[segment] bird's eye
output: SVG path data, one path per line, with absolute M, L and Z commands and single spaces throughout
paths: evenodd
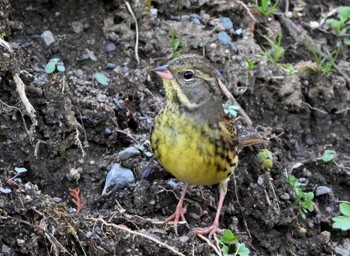
M 186 80 L 190 80 L 194 77 L 194 73 L 191 71 L 186 71 L 183 75 L 184 79 Z

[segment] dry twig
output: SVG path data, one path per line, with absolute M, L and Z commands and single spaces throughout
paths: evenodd
M 98 221 L 102 222 L 103 225 L 113 227 L 117 229 L 128 233 L 134 235 L 142 237 L 152 241 L 161 246 L 167 249 L 176 255 L 185 256 L 185 255 L 180 252 L 175 248 L 170 246 L 163 242 L 162 242 L 155 238 L 147 234 L 142 233 L 137 231 L 132 230 L 127 227 L 123 225 L 119 225 L 112 223 L 106 222 L 104 219 L 100 218 L 85 218 L 88 220 Z
M 126 5 L 128 10 L 132 16 L 135 22 L 136 37 L 135 44 L 135 57 L 137 61 L 138 65 L 140 62 L 140 61 L 138 53 L 139 38 L 139 34 L 138 23 L 136 18 L 134 14 L 130 4 L 128 3 L 130 2 L 124 1 Z

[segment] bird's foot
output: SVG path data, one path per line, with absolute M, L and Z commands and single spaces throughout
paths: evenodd
M 203 228 L 195 228 L 191 231 L 196 235 L 200 234 L 204 235 L 208 234 L 208 237 L 211 238 L 214 234 L 219 233 L 223 233 L 224 231 L 224 230 L 219 228 L 217 223 L 214 222 L 211 226 Z
M 174 223 L 174 229 L 176 234 L 178 234 L 177 232 L 177 228 L 179 221 L 180 220 L 185 222 L 188 227 L 190 227 L 189 226 L 186 220 L 184 215 L 186 211 L 182 206 L 177 206 L 176 211 L 163 222 L 165 223 L 169 223 L 167 222 L 173 221 Z

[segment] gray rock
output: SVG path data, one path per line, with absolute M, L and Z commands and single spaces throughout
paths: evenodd
M 220 43 L 224 44 L 222 45 L 227 45 L 231 43 L 231 39 L 229 35 L 226 32 L 222 31 L 223 32 L 219 32 L 217 37 Z
M 118 163 L 114 163 L 111 168 L 107 175 L 105 184 L 104 188 L 102 192 L 102 195 L 107 195 L 116 190 L 119 189 L 126 187 L 131 183 L 135 182 L 135 178 L 132 171 L 128 169 L 123 167 L 119 164 Z M 109 190 L 108 192 L 106 191 Z
M 44 41 L 47 46 L 48 46 L 55 42 L 55 40 L 52 32 L 48 30 L 46 31 L 44 31 L 41 35 L 41 37 Z
M 106 50 L 107 52 L 111 52 L 117 50 L 117 48 L 115 44 L 113 43 L 108 43 L 106 46 Z
M 326 186 L 319 186 L 316 188 L 315 195 L 315 196 L 319 196 L 328 194 L 332 192 L 331 188 L 330 188 Z
M 58 204 L 59 203 L 63 200 L 62 199 L 58 197 L 54 197 L 53 200 L 54 202 Z
M 118 158 L 122 161 L 126 160 L 132 157 L 140 155 L 141 153 L 137 148 L 133 147 L 129 147 L 123 150 L 118 153 Z
M 289 200 L 290 199 L 290 195 L 288 193 L 284 193 L 279 197 L 283 200 Z
M 116 66 L 116 64 L 112 63 L 107 63 L 107 64 L 106 68 L 109 69 L 114 69 Z
M 226 17 L 220 17 L 219 21 L 220 23 L 221 24 L 222 24 L 226 31 L 227 30 L 232 29 L 233 27 L 233 23 L 230 18 Z
M 74 21 L 76 22 L 72 22 L 71 26 L 72 26 L 73 31 L 76 33 L 81 33 L 84 29 L 84 25 L 83 23 L 79 21 Z

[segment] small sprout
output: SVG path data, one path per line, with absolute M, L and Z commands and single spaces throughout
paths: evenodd
M 270 151 L 267 149 L 263 149 L 261 150 L 260 150 L 257 156 L 259 163 L 261 163 L 261 167 L 264 169 L 271 169 L 273 166 L 273 157 L 271 151 Z
M 222 236 L 220 237 L 219 242 L 222 246 L 221 250 L 223 254 L 223 256 L 237 256 L 235 255 L 244 256 L 248 256 L 250 252 L 250 250 L 246 247 L 244 243 L 239 243 L 239 237 L 233 234 L 234 233 L 230 230 L 225 230 Z M 235 245 L 236 246 L 236 250 L 234 254 L 230 254 L 229 251 L 231 245 Z
M 313 201 L 314 197 L 314 193 L 312 192 L 304 192 L 301 186 L 303 186 L 306 184 L 299 182 L 299 181 L 295 176 L 290 174 L 286 173 L 286 178 L 288 183 L 289 183 L 293 190 L 295 194 L 296 200 L 295 198 L 294 204 L 298 206 L 300 215 L 301 215 L 304 220 L 306 217 L 305 213 L 314 211 L 314 205 Z
M 27 172 L 27 169 L 23 167 L 15 167 L 15 171 L 18 173 L 22 173 Z
M 106 86 L 108 86 L 109 82 L 109 78 L 108 78 L 103 74 L 99 72 L 96 72 L 94 76 L 94 77 L 99 84 Z
M 350 26 L 350 6 L 343 6 L 338 8 L 338 14 L 337 18 L 338 19 L 330 18 L 326 20 L 326 24 L 330 25 L 330 26 L 332 30 L 335 35 L 341 35 L 345 38 L 343 38 L 343 43 L 346 45 L 350 45 L 350 38 L 347 33 L 348 30 Z
M 256 65 L 256 61 L 254 60 L 249 60 L 248 58 L 244 57 L 243 58 L 246 64 L 246 66 L 248 70 L 252 70 L 254 69 Z
M 261 14 L 264 16 L 269 16 L 277 11 L 276 6 L 278 5 L 279 1 L 279 0 L 276 1 L 274 5 L 272 5 L 270 0 L 262 0 L 260 1 L 261 5 L 255 4 L 254 6 L 259 12 Z
M 333 223 L 332 227 L 336 229 L 340 229 L 343 231 L 345 231 L 350 230 L 350 203 L 348 202 L 346 203 L 342 203 L 339 205 L 340 211 L 343 214 L 332 218 L 333 222 Z
M 271 50 L 269 50 L 262 46 L 261 47 L 263 51 L 263 55 L 269 60 L 274 63 L 276 63 L 284 56 L 285 50 L 282 46 L 282 33 L 281 30 L 278 34 L 277 40 L 276 42 L 265 35 L 264 37 L 268 42 L 271 48 Z
M 336 151 L 332 150 L 325 150 L 322 156 L 315 159 L 320 160 L 321 160 L 325 162 L 327 162 L 334 161 L 336 157 Z
M 184 46 L 182 42 L 181 41 L 181 37 L 180 35 L 175 33 L 174 30 L 171 30 L 170 32 L 171 46 L 173 53 L 172 51 L 171 59 L 176 57 L 179 56 L 184 49 Z
M 0 192 L 1 192 L 5 194 L 11 193 L 13 191 L 11 189 L 7 188 L 0 187 Z
M 60 58 L 56 57 L 52 57 L 46 65 L 45 67 L 45 71 L 47 74 L 51 74 L 52 73 L 57 69 L 57 71 L 62 72 L 66 71 L 65 70 L 65 68 L 63 62 Z
M 230 101 L 232 100 L 227 100 L 229 101 L 226 101 L 224 105 L 223 104 L 225 114 L 230 116 L 234 118 L 237 116 L 237 111 L 240 107 L 237 105 L 232 105 L 234 104 Z

